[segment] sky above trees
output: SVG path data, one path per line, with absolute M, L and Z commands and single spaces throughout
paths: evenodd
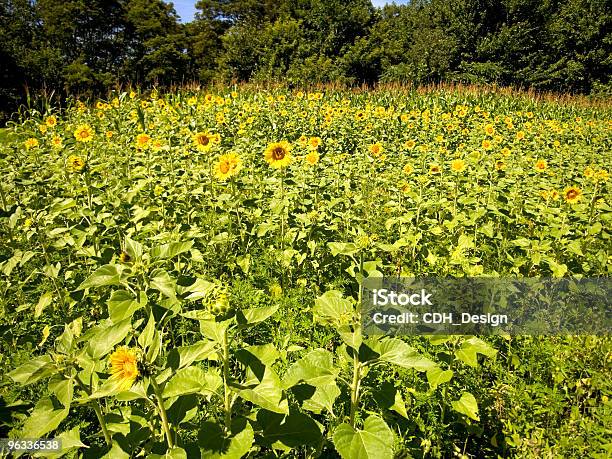
M 196 12 L 195 4 L 197 0 L 173 0 L 172 2 L 175 8 L 183 23 L 189 22 L 193 20 Z M 392 1 L 384 0 L 372 0 L 372 4 L 377 7 L 381 7 L 388 3 L 392 3 Z M 395 0 L 395 4 L 404 4 L 408 3 L 408 0 Z

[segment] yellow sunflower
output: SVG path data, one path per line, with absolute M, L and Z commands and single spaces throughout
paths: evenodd
M 465 170 L 465 163 L 462 159 L 456 159 L 451 162 L 451 169 L 455 172 L 461 172 Z
M 317 137 L 311 137 L 308 142 L 309 145 L 308 145 L 311 150 L 316 150 L 321 144 L 322 143 L 321 138 Z
M 89 125 L 84 124 L 77 127 L 75 131 L 74 130 L 74 135 L 77 141 L 84 142 L 88 142 L 92 140 L 94 135 L 93 130 Z
M 52 144 L 54 148 L 60 148 L 63 146 L 62 139 L 62 138 L 58 136 L 54 136 L 51 141 Z
M 266 161 L 271 167 L 280 169 L 286 167 L 291 163 L 292 159 L 291 152 L 291 145 L 286 141 L 279 142 L 275 142 L 268 145 L 264 152 L 264 157 Z
M 232 153 L 227 153 L 229 154 L 222 155 L 214 167 L 215 177 L 220 180 L 225 180 L 237 174 L 242 166 L 242 161 L 236 154 Z
M 441 169 L 440 165 L 433 163 L 435 164 L 431 164 L 429 168 L 429 173 L 432 174 L 437 174 L 441 173 Z
M 375 144 L 372 144 L 368 147 L 370 152 L 373 156 L 378 157 L 383 153 L 384 149 L 382 145 L 378 143 L 373 143 Z
M 208 132 L 199 132 L 193 135 L 193 141 L 197 149 L 201 151 L 209 151 L 213 144 L 213 135 Z
M 543 172 L 548 168 L 547 163 L 545 160 L 541 159 L 537 161 L 534 167 L 537 172 Z
M 320 156 L 318 152 L 314 151 L 310 151 L 304 158 L 307 163 L 311 165 L 315 165 L 319 162 Z
M 57 118 L 53 115 L 48 117 L 47 117 L 45 122 L 47 127 L 54 127 L 57 123 Z
M 486 139 L 482 141 L 482 148 L 485 150 L 490 150 L 492 147 L 492 143 L 490 140 Z
M 39 141 L 35 138 L 28 138 L 24 143 L 25 148 L 28 150 L 36 147 L 39 145 Z
M 578 187 L 573 186 L 568 188 L 564 191 L 564 197 L 566 201 L 567 202 L 571 204 L 578 202 L 581 198 L 582 192 Z
M 148 145 L 151 140 L 151 138 L 148 134 L 142 133 L 137 135 L 136 139 L 136 143 L 138 148 L 143 149 L 147 148 Z
M 403 172 L 407 175 L 413 174 L 411 173 L 414 172 L 414 167 L 410 164 L 405 164 L 403 168 Z
M 136 351 L 125 347 L 119 347 L 116 351 L 111 354 L 109 358 L 109 368 L 111 376 L 110 379 L 118 384 L 118 388 L 121 390 L 126 390 L 130 389 L 136 380 L 139 374 L 138 367 L 138 357 Z
M 80 157 L 75 155 L 70 155 L 72 156 L 69 156 L 66 163 L 66 167 L 68 171 L 73 172 L 81 172 L 85 168 L 86 164 L 84 160 Z
M 417 143 L 413 140 L 411 139 L 407 141 L 404 144 L 405 147 L 410 150 L 414 148 L 416 144 Z

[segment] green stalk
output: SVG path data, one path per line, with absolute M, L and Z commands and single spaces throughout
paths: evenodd
M 156 397 L 157 401 L 157 406 L 160 416 L 162 422 L 162 426 L 166 439 L 168 446 L 170 449 L 174 448 L 174 442 L 172 434 L 168 420 L 167 413 L 163 404 L 162 392 L 157 383 L 154 376 L 151 376 L 150 381 Z
M 353 349 L 353 377 L 351 385 L 351 402 L 349 420 L 351 426 L 355 428 L 355 417 L 359 403 L 359 396 L 361 377 L 361 364 L 359 360 L 359 349 Z M 363 268 L 364 260 L 363 251 L 360 252 L 360 267 L 359 272 L 361 276 L 361 280 L 359 282 L 359 286 L 358 301 L 356 306 L 357 320 L 360 320 L 361 305 L 363 290 Z M 361 329 L 359 325 L 359 331 L 361 334 Z
M 95 412 L 102 430 L 105 440 L 106 444 L 111 447 L 112 441 L 111 436 L 107 428 L 101 408 L 99 400 L 96 401 L 93 406 Z
M 227 432 L 229 432 L 231 427 L 231 395 L 229 387 L 229 347 L 227 331 L 226 329 L 223 336 L 223 373 L 224 395 L 224 401 L 225 427 Z

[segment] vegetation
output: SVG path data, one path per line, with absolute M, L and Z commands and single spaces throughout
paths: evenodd
M 0 347 L 0 437 L 61 437 L 65 455 L 76 457 L 334 457 L 351 458 L 432 457 L 610 457 L 610 374 L 612 349 L 609 336 L 526 337 L 494 336 L 381 337 L 362 334 L 360 316 L 361 285 L 365 278 L 384 275 L 608 277 L 611 271 L 609 166 L 612 162 L 611 108 L 567 99 L 561 104 L 520 95 L 439 89 L 431 92 L 394 88 L 371 91 L 258 90 L 242 85 L 216 91 L 122 92 L 90 105 L 69 99 L 66 108 L 24 112 L 0 136 Z M 227 17 L 243 18 L 239 9 Z
M 612 72 L 612 7 L 607 0 L 415 0 L 406 5 L 374 8 L 369 0 L 285 0 L 281 1 L 205 0 L 197 2 L 198 12 L 195 22 L 180 24 L 172 6 L 160 0 L 1 0 L 0 5 L 0 60 L 3 66 L 0 76 L 0 109 L 6 118 L 24 99 L 24 86 L 33 92 L 43 89 L 49 94 L 104 94 L 106 90 L 124 82 L 163 86 L 190 81 L 206 84 L 212 81 L 281 81 L 296 85 L 326 82 L 343 82 L 349 84 L 399 82 L 419 85 L 440 82 L 491 83 L 529 87 L 541 90 L 610 95 L 610 76 Z

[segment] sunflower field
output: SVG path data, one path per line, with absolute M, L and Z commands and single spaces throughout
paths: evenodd
M 361 330 L 359 298 L 362 280 L 375 276 L 607 277 L 612 270 L 610 168 L 612 161 L 612 109 L 569 98 L 559 102 L 516 93 L 388 88 L 369 91 L 259 89 L 243 85 L 212 91 L 180 90 L 170 93 L 127 91 L 94 102 L 67 101 L 65 107 L 24 111 L 0 133 L 0 439 L 61 439 L 61 450 L 9 454 L 53 457 L 251 458 L 534 457 L 608 457 L 612 454 L 611 343 L 608 336 L 367 336 Z

